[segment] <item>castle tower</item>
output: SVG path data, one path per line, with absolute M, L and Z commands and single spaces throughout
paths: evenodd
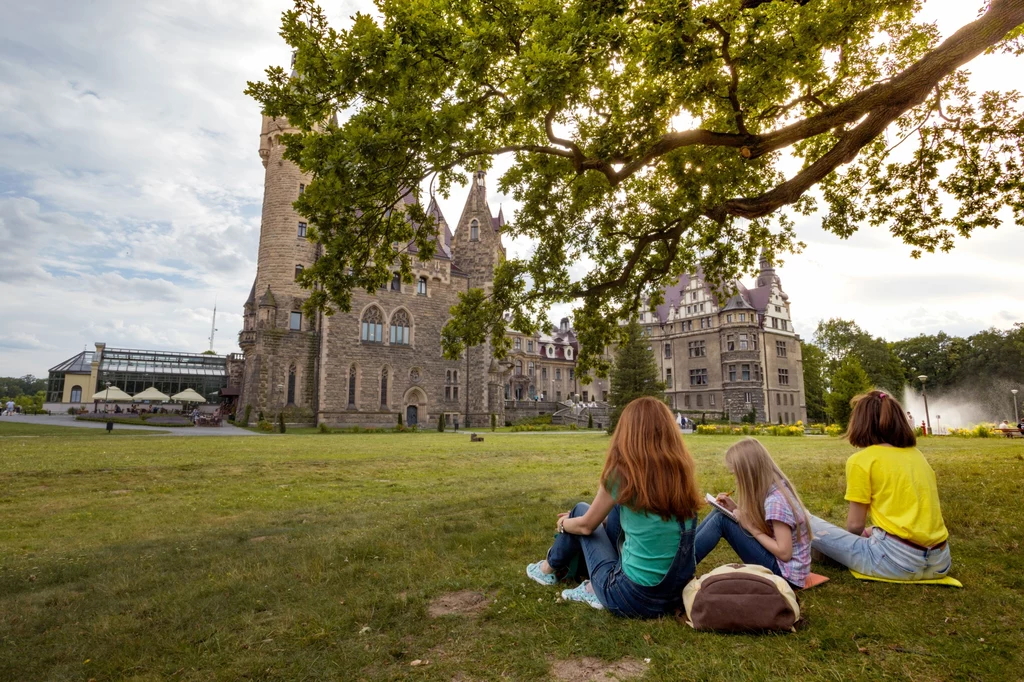
M 484 170 L 477 170 L 473 176 L 468 196 L 452 240 L 452 255 L 455 266 L 467 275 L 469 288 L 479 288 L 488 293 L 492 291 L 495 268 L 506 257 L 500 235 L 505 220 L 501 212 L 494 218 L 487 200 Z M 464 408 L 468 427 L 485 427 L 489 425 L 492 413 L 503 424 L 505 370 L 493 358 L 491 343 L 487 343 L 466 350 L 466 404 Z
M 283 158 L 285 148 L 281 140 L 282 134 L 296 132 L 287 120 L 263 116 L 260 136 L 259 153 L 266 171 L 256 280 L 245 308 L 245 319 L 239 342 L 245 356 L 245 371 L 240 405 L 252 405 L 253 411 L 271 416 L 285 409 L 293 411 L 296 419 L 307 420 L 315 407 L 317 339 L 316 319 L 307 319 L 302 309 L 307 293 L 296 281 L 297 274 L 315 261 L 318 248 L 306 238 L 308 226 L 305 219 L 294 210 L 293 205 L 310 181 L 294 164 Z

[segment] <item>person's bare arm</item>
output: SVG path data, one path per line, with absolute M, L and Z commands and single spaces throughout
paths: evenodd
M 588 511 L 581 517 L 569 518 L 567 513 L 559 514 L 561 526 L 564 532 L 580 535 L 590 535 L 605 519 L 616 503 L 615 498 L 601 485 Z
M 792 560 L 792 528 L 781 521 L 771 520 L 774 537 L 764 533 L 748 522 L 745 514 L 740 514 L 740 523 L 761 545 L 775 556 L 780 561 L 784 562 Z
M 846 527 L 847 531 L 853 534 L 858 535 L 862 534 L 865 529 L 867 515 L 869 507 L 865 504 L 856 502 L 850 502 Z

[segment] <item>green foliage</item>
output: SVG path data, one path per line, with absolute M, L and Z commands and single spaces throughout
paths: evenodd
M 397 414 L 397 427 L 402 430 L 403 424 L 403 416 L 401 411 L 400 410 Z
M 269 422 L 261 418 L 257 423 L 256 428 L 260 431 L 270 433 L 272 433 L 274 429 L 273 425 Z
M 827 421 L 826 398 L 825 357 L 821 348 L 807 341 L 800 341 L 801 347 L 804 387 L 808 421 Z
M 442 335 L 449 358 L 489 337 L 507 351 L 506 327 L 535 332 L 552 304 L 582 301 L 574 316 L 580 341 L 579 372 L 608 370 L 600 353 L 618 337 L 617 320 L 632 318 L 645 297 L 655 306 L 664 284 L 699 267 L 716 283 L 753 270 L 761 248 L 774 255 L 799 250 L 789 213 L 811 215 L 822 202 L 824 229 L 845 238 L 864 225 L 885 228 L 913 254 L 953 248 L 953 236 L 999 225 L 1009 211 L 1024 222 L 1024 188 L 1019 95 L 1015 92 L 971 93 L 962 61 L 991 48 L 1019 47 L 1020 9 L 1011 1 L 990 2 L 982 16 L 941 44 L 936 25 L 917 20 L 920 0 L 860 0 L 856 2 L 729 1 L 632 3 L 537 0 L 414 0 L 379 2 L 374 14 L 356 14 L 340 30 L 311 0 L 298 0 L 283 16 L 281 35 L 295 51 L 295 79 L 282 67 L 268 68 L 265 81 L 247 87 L 267 115 L 290 119 L 297 133 L 285 136 L 286 157 L 314 178 L 295 204 L 325 254 L 300 275 L 311 309 L 350 310 L 352 290 L 376 291 L 396 268 L 411 283 L 414 253 L 432 254 L 437 227 L 421 205 L 401 201 L 411 187 L 447 194 L 477 167 L 490 168 L 499 154 L 516 155 L 497 187 L 522 205 L 505 234 L 537 243 L 529 257 L 507 259 L 496 271 L 493 291 L 469 290 Z M 593 264 L 581 278 L 570 273 L 580 262 Z M 793 156 L 801 170 L 788 177 Z
M 22 409 L 22 413 L 33 415 L 44 413 L 43 407 L 46 395 L 45 391 L 41 390 L 31 395 L 27 394 L 18 395 L 14 400 L 15 404 Z
M 756 408 L 752 406 L 750 412 L 749 412 L 740 418 L 741 423 L 755 424 L 757 421 L 757 413 Z
M 539 415 L 535 417 L 525 417 L 517 420 L 511 425 L 516 426 L 546 426 L 552 424 L 552 414 L 545 414 L 543 415 Z
M 609 402 L 612 408 L 608 432 L 612 433 L 625 406 L 634 399 L 645 396 L 653 396 L 664 400 L 665 384 L 661 381 L 657 364 L 649 345 L 649 339 L 644 335 L 641 326 L 633 319 L 622 331 L 622 342 L 617 349 L 611 377 L 611 388 L 609 396 Z
M 496 431 L 497 425 L 497 419 L 496 414 L 492 413 L 491 413 L 490 417 L 490 421 L 491 427 L 492 432 Z
M 852 412 L 850 401 L 857 395 L 873 388 L 872 383 L 855 356 L 848 356 L 839 367 L 832 379 L 832 389 L 827 400 L 829 412 L 836 423 L 844 429 L 848 426 L 849 419 Z
M 277 422 L 278 420 L 278 432 L 284 434 L 286 431 L 285 417 L 283 412 L 279 412 Z
M 589 412 L 588 413 L 587 428 L 590 429 L 594 428 L 593 414 Z
M 319 433 L 323 434 L 327 434 L 331 433 L 331 430 L 325 422 L 320 422 L 317 428 Z
M 445 429 L 445 422 L 443 413 L 439 413 L 438 417 L 437 430 L 439 433 L 443 433 Z
M 835 318 L 820 322 L 814 335 L 814 342 L 821 350 L 824 357 L 824 373 L 825 383 L 835 375 L 847 357 L 854 357 L 867 375 L 872 385 L 888 392 L 901 401 L 905 382 L 905 374 L 899 359 L 885 340 L 879 337 L 873 337 L 852 321 Z
M 243 427 L 247 427 L 249 425 L 252 409 L 252 405 L 248 403 L 245 407 L 244 413 L 242 421 L 240 425 Z
M 21 377 L 0 377 L 0 395 L 5 403 L 8 399 L 14 399 L 22 395 L 34 395 L 40 391 L 45 391 L 47 387 L 47 378 L 38 378 L 31 374 L 28 374 Z

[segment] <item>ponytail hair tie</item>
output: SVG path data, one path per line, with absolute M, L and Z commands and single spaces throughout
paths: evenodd
M 879 392 L 879 398 L 883 400 L 887 397 L 887 394 L 884 392 Z

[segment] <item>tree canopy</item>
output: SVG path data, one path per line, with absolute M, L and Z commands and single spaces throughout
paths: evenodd
M 836 423 L 845 429 L 848 425 L 852 410 L 851 400 L 859 394 L 872 390 L 872 383 L 855 356 L 850 355 L 843 360 L 832 379 L 832 388 L 827 398 L 829 412 Z
M 408 279 L 412 256 L 403 248 L 411 241 L 428 254 L 437 228 L 421 209 L 401 200 L 411 188 L 446 194 L 476 167 L 489 168 L 498 155 L 513 155 L 513 164 L 498 184 L 521 205 L 505 232 L 537 244 L 529 257 L 502 262 L 490 294 L 472 293 L 444 336 L 448 355 L 491 337 L 502 354 L 506 324 L 527 332 L 538 329 L 551 303 L 576 302 L 580 372 L 607 368 L 599 353 L 622 333 L 617 320 L 630 319 L 642 303 L 658 304 L 662 287 L 679 274 L 701 268 L 710 280 L 723 283 L 751 270 L 761 249 L 773 258 L 799 249 L 791 215 L 823 210 L 824 229 L 846 237 L 863 225 L 887 229 L 913 253 L 952 248 L 954 236 L 998 225 L 1006 207 L 1024 224 L 1024 127 L 1017 92 L 973 93 L 962 67 L 987 50 L 1021 51 L 1024 0 L 988 0 L 975 20 L 943 40 L 934 25 L 915 20 L 923 0 L 377 0 L 377 15 L 356 14 L 344 28 L 332 27 L 313 0 L 295 0 L 294 9 L 284 13 L 281 34 L 295 50 L 295 76 L 276 66 L 247 90 L 270 116 L 287 117 L 300 131 L 285 138 L 286 156 L 315 178 L 295 206 L 311 223 L 310 237 L 322 245 L 323 256 L 301 276 L 312 309 L 348 309 L 353 289 L 375 290 L 386 281 L 396 259 Z
M 624 326 L 624 343 L 617 348 L 611 373 L 609 401 L 612 407 L 608 432 L 613 433 L 624 407 L 630 402 L 640 397 L 651 396 L 664 400 L 665 383 L 660 380 L 660 373 L 650 345 L 650 341 L 639 324 L 635 320 Z

